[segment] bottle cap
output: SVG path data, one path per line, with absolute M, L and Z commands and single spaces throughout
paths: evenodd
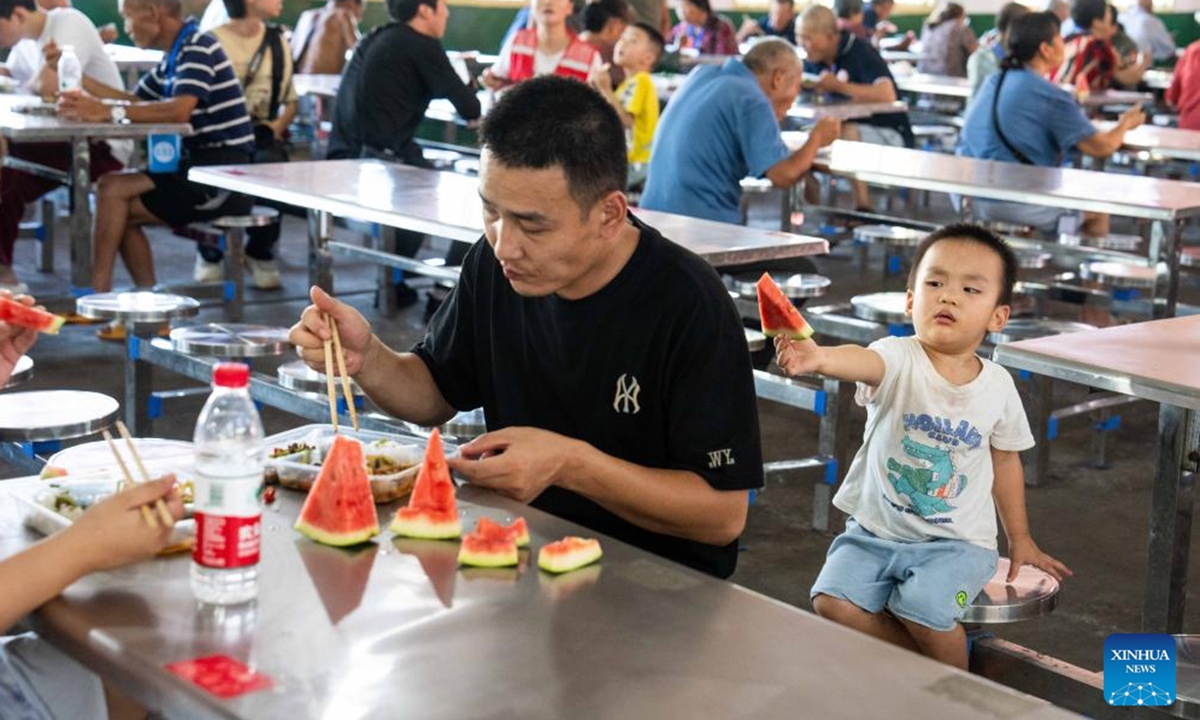
M 213 384 L 219 387 L 238 388 L 244 388 L 248 385 L 249 373 L 249 366 L 242 363 L 218 363 L 213 370 Z

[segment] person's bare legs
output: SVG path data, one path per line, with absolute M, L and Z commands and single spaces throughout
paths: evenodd
M 867 185 L 863 182 L 858 180 L 850 180 L 852 190 L 854 206 L 854 210 L 865 210 L 869 211 L 873 209 L 871 202 Z M 862 138 L 857 125 L 853 123 L 845 123 L 842 127 L 841 139 L 857 142 L 861 142 Z
M 130 227 L 157 221 L 145 208 L 138 197 L 154 188 L 153 181 L 144 173 L 124 172 L 105 175 L 99 179 L 97 194 L 97 208 L 95 220 L 92 266 L 92 286 L 98 292 L 107 292 L 112 290 L 114 268 L 117 255 L 121 250 Z M 150 253 L 143 234 L 140 239 L 145 245 L 145 253 Z M 151 276 L 153 271 L 151 262 Z
M 162 225 L 162 221 L 146 209 L 140 198 L 134 198 L 130 206 L 128 225 L 120 246 L 120 253 L 136 287 L 151 287 L 157 283 L 151 247 L 142 227 L 146 225 Z
M 821 593 L 813 598 L 814 611 L 821 617 L 909 650 L 920 651 L 919 646 L 901 621 L 887 613 L 871 613 L 846 600 Z
M 1104 213 L 1088 212 L 1084 212 L 1080 230 L 1082 236 L 1095 238 L 1104 237 L 1110 234 L 1111 226 L 1111 219 L 1109 215 Z
M 968 670 L 968 651 L 965 631 L 960 624 L 948 631 L 939 631 L 905 619 L 899 621 L 915 643 L 920 652 L 928 657 L 964 670 Z

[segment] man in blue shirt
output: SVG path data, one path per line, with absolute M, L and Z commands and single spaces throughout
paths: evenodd
M 254 150 L 254 136 L 239 78 L 216 38 L 181 18 L 178 0 L 124 0 L 119 7 L 128 33 L 139 47 L 164 50 L 162 62 L 143 76 L 133 95 L 93 82 L 83 83 L 88 95 L 65 94 L 59 100 L 60 115 L 92 121 L 191 123 L 193 135 L 182 139 L 183 157 L 176 172 L 112 174 L 100 178 L 95 222 L 92 277 L 93 288 L 98 292 L 111 291 L 116 254 L 121 254 L 137 287 L 150 287 L 156 283 L 151 249 L 141 226 L 160 224 L 177 227 L 226 215 L 247 213 L 252 205 L 250 198 L 190 183 L 186 175 L 188 166 L 248 163 Z M 91 95 L 125 102 L 107 106 Z
M 1046 73 L 1062 63 L 1064 42 L 1059 32 L 1057 19 L 1050 13 L 1032 13 L 1016 18 L 1010 26 L 1008 37 L 1009 54 L 1004 61 L 1003 70 L 988 77 L 968 108 L 958 150 L 960 156 L 1057 168 L 1070 150 L 1075 149 L 1093 157 L 1107 157 L 1121 146 L 1126 132 L 1139 126 L 1145 119 L 1139 105 L 1122 115 L 1114 129 L 1099 133 L 1071 95 L 1046 79 Z M 1097 236 L 1107 235 L 1109 227 L 1108 216 L 1090 213 L 1084 215 L 1082 228 L 1075 228 L 1076 216 L 1069 212 L 1069 224 L 1059 227 L 1064 211 L 1055 208 L 991 201 L 976 201 L 972 204 L 978 219 L 1032 226 L 1048 234 L 1080 231 L 1082 235 Z
M 835 15 L 829 8 L 813 4 L 801 15 L 800 30 L 801 42 L 807 55 L 804 72 L 820 75 L 813 88 L 816 92 L 829 94 L 839 99 L 867 103 L 889 103 L 897 100 L 895 83 L 886 63 L 868 41 L 862 40 L 845 30 L 839 32 Z M 874 115 L 843 125 L 841 139 L 884 145 L 912 147 L 914 138 L 906 111 Z M 872 210 L 866 184 L 853 180 L 855 209 Z
M 779 124 L 799 93 L 802 67 L 793 47 L 781 39 L 768 39 L 757 44 L 742 58 L 729 59 L 723 66 L 702 66 L 693 71 L 668 105 L 659 123 L 640 207 L 724 222 L 739 224 L 740 181 L 748 176 L 769 178 L 776 187 L 788 187 L 799 181 L 809 170 L 818 149 L 836 140 L 841 124 L 829 118 L 816 125 L 805 145 L 792 154 L 781 140 Z
M 795 26 L 796 15 L 794 5 L 794 0 L 773 0 L 766 15 L 756 20 L 745 16 L 743 23 L 737 34 L 738 41 L 742 42 L 753 36 L 766 36 L 779 37 L 791 43 L 796 45 Z

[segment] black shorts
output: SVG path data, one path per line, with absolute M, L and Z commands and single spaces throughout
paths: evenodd
M 250 164 L 249 153 L 228 149 L 213 148 L 194 151 L 191 155 L 189 162 L 181 163 L 181 171 L 174 173 L 151 173 L 147 176 L 154 182 L 154 189 L 140 196 L 147 210 L 170 227 L 182 227 L 195 222 L 205 222 L 224 216 L 249 214 L 254 200 L 249 196 L 187 181 L 187 168 L 193 166 Z

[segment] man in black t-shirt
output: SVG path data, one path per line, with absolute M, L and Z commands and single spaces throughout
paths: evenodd
M 489 432 L 462 448 L 451 469 L 471 482 L 722 578 L 731 575 L 737 562 L 737 539 L 745 525 L 749 490 L 762 486 L 762 465 L 753 375 L 739 317 L 716 273 L 705 262 L 630 216 L 625 195 L 626 152 L 623 126 L 608 102 L 582 82 L 545 76 L 518 84 L 490 111 L 482 126 L 480 184 L 486 236 L 467 253 L 459 283 L 434 317 L 423 340 L 409 353 L 396 353 L 382 344 L 359 313 L 318 290 L 289 337 L 311 367 L 323 371 L 323 340 L 330 336 L 322 311 L 336 318 L 349 372 L 377 405 L 394 415 L 424 425 L 441 425 L 458 411 L 483 407 Z

